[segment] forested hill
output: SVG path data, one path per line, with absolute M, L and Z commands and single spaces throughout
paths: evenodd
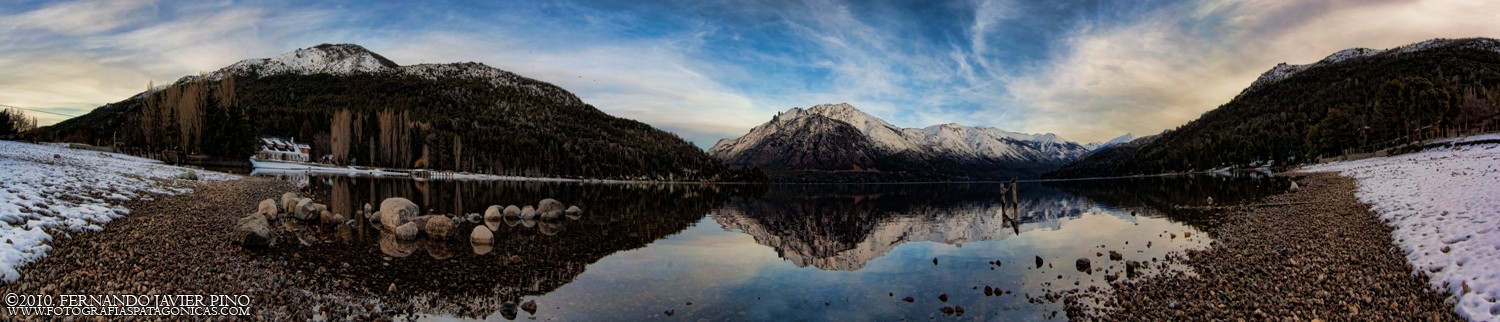
M 1418 134 L 1479 124 L 1494 124 L 1500 111 L 1500 41 L 1486 38 L 1465 39 L 1436 39 L 1387 50 L 1353 49 L 1340 51 L 1318 62 L 1306 65 L 1279 65 L 1269 71 L 1231 101 L 1178 128 L 1095 153 L 1043 176 L 1053 178 L 1112 176 L 1204 170 L 1236 165 L 1301 163 L 1317 157 L 1339 155 L 1343 150 L 1384 146 L 1409 139 Z
M 643 123 L 606 114 L 559 87 L 477 63 L 433 64 L 402 66 L 356 45 L 324 45 L 269 58 L 245 60 L 214 72 L 186 77 L 170 85 L 155 87 L 122 101 L 101 107 L 89 114 L 34 131 L 35 139 L 91 143 L 157 151 L 179 151 L 216 157 L 245 158 L 252 154 L 257 135 L 292 137 L 312 145 L 315 157 L 330 156 L 334 163 L 451 170 L 508 175 L 684 181 L 763 181 L 757 170 L 732 170 L 681 138 Z

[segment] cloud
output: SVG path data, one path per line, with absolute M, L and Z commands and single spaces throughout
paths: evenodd
M 1012 103 L 1031 112 L 1018 129 L 1026 131 L 1054 131 L 1069 138 L 1084 141 L 1104 140 L 1128 132 L 1146 136 L 1181 125 L 1230 100 L 1264 71 L 1281 62 L 1296 64 L 1312 63 L 1336 51 L 1353 47 L 1388 48 L 1433 38 L 1492 37 L 1500 33 L 1500 5 L 1477 1 L 1426 1 L 1326 3 L 1319 1 L 1225 1 L 1189 2 L 1153 10 L 1137 19 L 1114 25 L 1083 24 L 1071 32 L 1048 60 L 1008 80 L 1007 89 L 1016 97 Z

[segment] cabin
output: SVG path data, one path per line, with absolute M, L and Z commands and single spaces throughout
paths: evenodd
M 258 142 L 258 148 L 254 158 L 264 160 L 290 161 L 299 162 L 309 162 L 311 150 L 309 145 L 295 142 L 296 140 L 270 136 L 260 136 Z

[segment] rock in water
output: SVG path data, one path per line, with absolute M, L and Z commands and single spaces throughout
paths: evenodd
M 1044 263 L 1043 259 L 1041 257 L 1037 256 L 1036 255 L 1035 261 L 1037 269 L 1038 268 L 1040 268 Z
M 309 198 L 302 198 L 297 202 L 294 214 L 299 220 L 312 220 L 317 219 L 320 214 L 316 209 L 313 200 Z
M 486 226 L 475 226 L 471 233 L 470 240 L 472 244 L 479 245 L 491 245 L 493 242 L 493 233 Z
M 1292 192 L 1296 192 L 1300 191 L 1300 187 L 1296 181 L 1292 181 L 1290 185 L 1289 191 Z
M 328 206 L 324 204 L 318 203 L 314 203 L 314 208 L 319 211 L 328 211 Z
M 409 256 L 415 252 L 419 247 L 419 243 L 408 241 L 401 241 L 395 234 L 387 232 L 380 232 L 378 242 L 381 252 L 389 256 L 397 258 L 404 258 Z
M 562 203 L 554 199 L 547 198 L 540 201 L 537 208 L 538 215 L 543 219 L 555 219 L 560 217 L 565 209 Z
M 239 235 L 242 247 L 261 249 L 268 247 L 271 242 L 270 226 L 264 215 L 258 214 L 252 214 L 238 219 L 235 230 Z
M 486 209 L 483 218 L 486 221 L 500 221 L 502 218 L 502 208 L 497 205 L 492 205 Z
M 521 308 L 522 310 L 534 315 L 537 309 L 537 305 L 534 300 L 529 300 L 526 302 L 521 304 Z
M 564 212 L 567 218 L 574 220 L 581 218 L 582 210 L 575 205 L 573 206 L 569 206 Z
M 272 199 L 265 199 L 259 203 L 257 212 L 262 215 L 268 220 L 273 220 L 277 219 L 278 212 L 277 203 Z
M 502 215 L 506 217 L 519 217 L 521 213 L 521 209 L 514 205 L 509 205 L 503 210 Z
M 1075 262 L 1075 266 L 1078 271 L 1083 272 L 1089 271 L 1091 267 L 1091 263 L 1089 259 L 1085 257 L 1086 258 L 1080 258 Z
M 381 203 L 380 210 L 380 218 L 382 225 L 388 230 L 394 231 L 398 227 L 407 222 L 420 215 L 420 210 L 416 205 L 406 198 L 394 197 L 386 199 Z
M 1110 260 L 1114 261 L 1118 261 L 1123 259 L 1123 255 L 1115 251 L 1111 250 L 1110 252 L 1109 250 L 1109 256 Z
M 400 240 L 416 240 L 421 230 L 417 224 L 413 222 L 408 222 L 397 227 L 394 231 L 396 237 Z
M 292 192 L 285 192 L 281 197 L 281 212 L 289 214 L 293 212 L 297 204 L 300 199 L 296 193 Z
M 445 216 L 435 216 L 426 222 L 426 230 L 429 236 L 436 239 L 446 239 L 450 237 L 450 234 L 453 227 L 453 221 L 449 218 Z
M 523 219 L 533 219 L 537 216 L 535 209 L 531 206 L 528 205 L 521 209 L 520 216 Z

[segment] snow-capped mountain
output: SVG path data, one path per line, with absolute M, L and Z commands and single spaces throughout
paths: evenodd
M 1118 137 L 1114 138 L 1105 142 L 1098 142 L 1086 144 L 1085 147 L 1091 151 L 1098 151 L 1098 150 L 1114 146 L 1120 144 L 1129 142 L 1135 139 L 1132 134 L 1128 133 Z
M 777 115 L 770 121 L 754 128 L 738 139 L 720 141 L 707 153 L 732 165 L 758 166 L 770 169 L 924 173 L 924 177 L 983 179 L 997 179 L 1015 176 L 1028 177 L 1074 160 L 1090 152 L 1090 147 L 1062 139 L 1053 134 L 1030 134 L 1010 132 L 988 127 L 972 127 L 951 123 L 919 128 L 901 128 L 865 113 L 846 103 L 818 105 L 808 109 L 794 108 Z

